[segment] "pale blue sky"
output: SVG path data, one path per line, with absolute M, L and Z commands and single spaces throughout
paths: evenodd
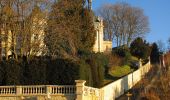
M 166 46 L 167 44 L 167 40 L 170 36 L 170 0 L 93 0 L 93 7 L 92 7 L 94 11 L 98 11 L 97 10 L 101 5 L 109 3 L 113 3 L 124 1 L 130 4 L 130 5 L 142 8 L 144 11 L 145 15 L 149 17 L 150 28 L 150 32 L 146 34 L 145 39 L 150 42 L 157 42 L 159 40 L 163 41 L 163 44 L 164 42 Z

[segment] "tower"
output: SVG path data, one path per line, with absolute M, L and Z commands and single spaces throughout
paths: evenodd
M 88 0 L 88 9 L 91 10 L 92 10 L 92 0 Z

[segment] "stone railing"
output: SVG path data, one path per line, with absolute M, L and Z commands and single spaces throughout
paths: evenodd
M 76 97 L 75 92 L 76 94 L 76 87 L 73 85 L 62 85 L 64 86 L 56 85 L 30 85 L 26 86 L 0 86 L 0 100 L 17 100 L 23 98 L 24 100 L 24 98 L 29 100 L 28 98 L 30 98 L 30 99 L 31 100 L 31 98 L 35 98 L 34 99 L 36 98 L 36 100 L 40 100 L 53 99 L 57 98 L 61 100 L 74 100 Z

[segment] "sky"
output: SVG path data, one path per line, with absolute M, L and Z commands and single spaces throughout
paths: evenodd
M 116 2 L 120 2 L 124 1 L 132 6 L 138 7 L 144 10 L 144 14 L 149 17 L 149 22 L 150 32 L 145 35 L 145 39 L 149 42 L 151 43 L 155 42 L 162 41 L 162 44 L 163 42 L 166 47 L 167 45 L 167 41 L 169 37 L 170 39 L 170 0 L 92 0 L 92 9 L 95 11 L 97 11 L 98 8 L 104 4 L 106 4 L 110 3 L 115 4 Z

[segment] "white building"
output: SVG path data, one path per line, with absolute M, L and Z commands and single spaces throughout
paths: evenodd
M 95 43 L 93 49 L 94 52 L 111 52 L 112 48 L 112 41 L 105 41 L 104 38 L 104 29 L 103 31 L 104 27 L 102 18 L 98 17 L 96 19 L 95 17 L 95 22 L 94 22 L 96 33 L 96 38 Z

